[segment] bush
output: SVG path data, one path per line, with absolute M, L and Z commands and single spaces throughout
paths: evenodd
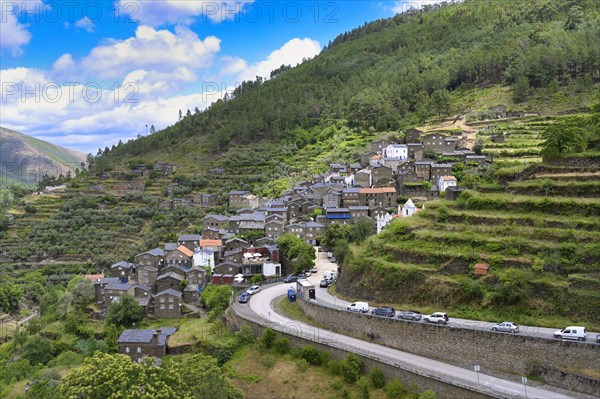
M 387 385 L 385 389 L 386 395 L 388 399 L 401 399 L 407 394 L 408 390 L 407 386 L 398 379 L 394 378 L 394 379 L 390 380 Z
M 269 328 L 267 328 L 263 333 L 259 341 L 260 345 L 268 349 L 272 348 L 276 338 L 276 333 L 273 329 Z
M 240 328 L 236 335 L 236 339 L 239 345 L 247 344 L 251 343 L 255 341 L 255 337 L 253 332 L 252 332 L 248 326 L 245 325 Z
M 360 377 L 362 373 L 363 365 L 362 360 L 356 355 L 350 352 L 346 357 L 342 364 L 341 372 L 344 379 L 347 383 L 353 383 L 357 381 Z
M 331 359 L 327 364 L 327 366 L 329 370 L 332 375 L 341 375 L 342 371 L 342 367 L 343 361 L 336 359 Z
M 436 395 L 434 391 L 430 390 L 425 390 L 419 397 L 419 399 L 436 399 Z
M 300 357 L 305 360 L 309 363 L 313 365 L 320 365 L 322 360 L 320 354 L 320 352 L 315 348 L 311 346 L 306 346 L 300 350 Z
M 290 352 L 290 347 L 289 340 L 286 338 L 280 338 L 275 341 L 274 346 L 276 352 L 280 354 L 286 354 Z
M 386 382 L 385 380 L 385 376 L 381 370 L 377 368 L 373 368 L 370 373 L 370 376 L 371 382 L 374 388 L 382 388 L 384 387 Z
M 51 340 L 40 336 L 32 336 L 28 337 L 22 348 L 22 357 L 30 362 L 34 366 L 38 364 L 45 364 L 53 358 L 55 349 Z

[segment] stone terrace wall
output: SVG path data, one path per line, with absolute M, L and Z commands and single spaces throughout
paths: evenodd
M 526 376 L 536 366 L 550 367 L 559 372 L 542 374 L 548 384 L 571 390 L 575 390 L 600 397 L 600 380 L 590 384 L 588 389 L 582 390 L 580 379 L 564 377 L 568 369 L 581 369 L 598 370 L 600 366 L 600 345 L 539 338 L 535 337 L 497 333 L 486 331 L 403 321 L 349 312 L 319 305 L 299 299 L 298 303 L 308 316 L 335 332 L 374 342 L 386 346 L 471 369 L 476 364 L 481 365 L 482 371 L 489 370 Z M 563 377 L 555 378 L 562 371 Z

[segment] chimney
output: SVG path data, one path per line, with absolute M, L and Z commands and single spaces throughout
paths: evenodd
M 158 337 L 160 333 L 160 330 L 157 330 L 153 332 L 152 341 L 150 342 L 154 345 L 158 345 Z

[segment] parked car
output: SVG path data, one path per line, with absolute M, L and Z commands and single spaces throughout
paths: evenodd
M 250 295 L 252 295 L 258 293 L 260 290 L 261 289 L 260 286 L 256 285 L 250 287 L 245 291 Z
M 318 271 L 317 266 L 315 266 L 311 269 L 311 273 L 316 274 Z
M 319 287 L 323 288 L 327 288 L 328 287 L 332 284 L 332 280 L 330 279 L 322 279 L 320 282 Z
M 374 315 L 378 316 L 391 317 L 395 317 L 395 309 L 392 307 L 387 306 L 383 306 L 375 309 L 370 312 Z
M 399 319 L 408 320 L 418 321 L 421 320 L 422 316 L 419 312 L 413 311 L 403 311 L 399 312 L 398 317 Z
M 247 303 L 250 297 L 250 294 L 246 293 L 248 292 L 243 292 L 239 297 L 239 303 Z
M 587 332 L 585 327 L 575 326 L 569 326 L 562 330 L 558 330 L 554 332 L 554 337 L 561 339 L 571 339 L 581 341 L 585 341 L 587 338 Z
M 289 275 L 282 281 L 285 283 L 291 283 L 295 282 L 300 278 L 296 275 L 293 274 Z
M 311 270 L 305 270 L 303 271 L 304 277 L 305 278 L 306 278 L 310 276 L 311 274 Z
M 327 252 L 327 258 L 331 258 L 333 256 L 332 252 Z
M 330 262 L 335 263 L 336 263 L 336 258 L 332 256 L 330 259 Z
M 597 334 L 596 337 L 596 342 L 599 343 L 600 343 L 600 334 Z
M 519 326 L 516 324 L 512 322 L 503 322 L 492 326 L 491 329 L 493 331 L 498 331 L 514 333 L 518 333 L 519 331 Z
M 368 303 L 364 302 L 355 302 L 350 304 L 347 308 L 348 311 L 357 312 L 367 313 L 369 309 L 369 307 Z
M 442 312 L 435 312 L 431 314 L 424 317 L 424 321 L 428 323 L 448 324 L 449 319 L 447 314 Z

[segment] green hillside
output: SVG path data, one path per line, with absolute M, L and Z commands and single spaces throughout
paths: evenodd
M 182 166 L 182 171 L 207 179 L 206 188 L 215 192 L 231 188 L 260 190 L 268 181 L 280 178 L 301 180 L 320 168 L 322 161 L 350 156 L 366 142 L 360 139 L 368 134 L 378 135 L 417 125 L 432 118 L 461 114 L 476 115 L 495 105 L 504 104 L 511 114 L 529 114 L 554 115 L 588 107 L 597 90 L 600 76 L 600 51 L 597 45 L 600 30 L 598 20 L 600 6 L 596 1 L 524 0 L 506 2 L 473 0 L 454 5 L 427 7 L 426 11 L 409 13 L 366 24 L 333 40 L 320 55 L 292 69 L 284 68 L 273 72 L 271 79 L 245 82 L 224 100 L 218 101 L 205 111 L 183 110 L 183 119 L 173 126 L 146 137 L 114 147 L 97 160 L 99 172 L 132 159 L 173 161 Z M 216 167 L 224 168 L 223 175 L 215 176 L 209 171 Z M 339 134 L 346 127 L 352 132 Z
M 15 183 L 31 186 L 36 184 L 44 175 L 53 176 L 65 175 L 69 173 L 74 174 L 76 169 L 81 169 L 81 162 L 85 161 L 85 154 L 49 143 L 18 132 L 0 127 L 0 158 L 2 162 L 2 178 L 0 182 L 0 186 L 8 186 Z

